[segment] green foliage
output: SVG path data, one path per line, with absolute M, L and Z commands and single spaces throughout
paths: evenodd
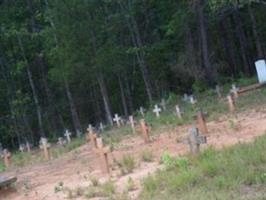
M 135 160 L 134 157 L 128 154 L 125 155 L 124 154 L 120 163 L 121 167 L 121 173 L 123 174 L 127 174 L 132 173 L 134 169 L 136 166 Z
M 143 151 L 141 156 L 143 161 L 146 162 L 152 162 L 154 158 L 152 151 L 149 150 L 145 150 Z
M 191 199 L 213 199 L 214 197 L 220 199 L 250 199 L 244 192 L 248 186 L 249 190 L 250 196 L 256 196 L 256 199 L 263 199 L 263 195 L 265 194 L 265 174 L 266 158 L 264 154 L 266 147 L 266 136 L 262 136 L 250 144 L 240 144 L 221 151 L 216 151 L 211 148 L 205 150 L 196 158 L 194 158 L 190 161 L 185 161 L 184 168 L 182 163 L 178 168 L 175 163 L 178 158 L 172 157 L 165 153 L 164 158 L 165 162 L 174 167 L 169 168 L 166 170 L 158 171 L 155 176 L 150 176 L 143 181 L 144 187 L 140 199 Z M 206 188 L 208 188 L 208 192 L 206 194 Z

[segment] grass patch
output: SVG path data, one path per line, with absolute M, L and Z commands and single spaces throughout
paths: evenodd
M 172 166 L 157 172 L 154 176 L 150 176 L 144 180 L 143 184 L 144 188 L 139 198 L 144 200 L 149 199 L 187 199 L 191 200 L 206 199 L 219 199 L 223 200 L 230 199 L 265 199 L 266 195 L 266 158 L 265 154 L 266 148 L 266 136 L 262 136 L 250 144 L 237 144 L 236 146 L 220 151 L 216 151 L 210 148 L 201 153 L 197 158 L 193 157 L 189 158 L 189 161 L 185 159 L 181 159 L 181 161 L 177 158 L 164 155 L 164 164 Z M 253 195 L 257 198 L 252 198 Z

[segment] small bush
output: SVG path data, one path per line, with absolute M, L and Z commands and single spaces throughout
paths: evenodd
M 122 174 L 127 174 L 132 173 L 136 165 L 134 158 L 135 157 L 131 157 L 133 156 L 126 154 L 128 155 L 124 155 L 120 164 L 121 164 L 121 168 Z
M 153 153 L 152 152 L 148 150 L 144 150 L 142 153 L 142 160 L 145 162 L 152 162 L 153 160 Z

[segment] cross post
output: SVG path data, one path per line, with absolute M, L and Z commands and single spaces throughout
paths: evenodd
M 141 130 L 145 143 L 149 143 L 150 141 L 150 131 L 151 131 L 150 127 L 149 127 L 144 119 L 141 119 L 140 122 Z
M 9 168 L 10 164 L 11 154 L 7 149 L 4 149 L 1 156 L 4 160 L 4 164 L 6 168 Z
M 110 152 L 110 148 L 108 147 L 104 147 L 104 145 L 102 139 L 103 138 L 97 138 L 96 142 L 97 144 L 97 148 L 94 149 L 97 154 L 99 155 L 100 159 L 100 166 L 103 173 L 108 174 L 110 173 L 108 158 L 108 153 Z
M 197 126 L 200 132 L 204 134 L 207 134 L 208 133 L 208 129 L 206 124 L 206 120 L 205 116 L 206 117 L 205 113 L 204 113 L 201 111 L 200 110 L 197 114 L 196 119 Z
M 119 114 L 115 114 L 115 118 L 114 116 L 113 120 L 117 125 L 117 127 L 120 127 L 121 125 L 120 120 L 121 122 L 121 118 L 117 115 Z
M 131 116 L 129 116 L 129 121 L 133 132 L 135 135 L 136 130 L 135 129 L 135 123 L 134 118 L 131 114 Z
M 72 133 L 68 131 L 70 130 L 66 129 L 65 132 L 64 136 L 66 137 L 68 143 L 71 143 L 71 137 Z
M 229 110 L 231 113 L 234 113 L 236 109 L 235 106 L 235 101 L 231 94 L 230 93 L 227 97 L 228 104 Z
M 207 143 L 207 139 L 206 136 L 201 136 L 200 137 L 199 132 L 197 128 L 192 128 L 189 133 L 189 135 L 187 139 L 188 144 L 190 148 L 190 152 L 193 154 L 198 154 L 200 151 L 200 146 L 201 144 L 205 144 Z
M 175 108 L 177 116 L 181 121 L 182 119 L 182 113 L 179 105 L 176 105 Z
M 49 142 L 48 144 L 47 138 L 41 138 L 40 141 L 40 146 L 39 146 L 41 150 L 42 148 L 44 155 L 44 156 L 46 160 L 50 160 L 50 154 L 49 149 L 51 146 Z
M 160 118 L 161 107 L 160 109 L 157 104 L 156 104 L 153 110 L 153 111 L 156 115 L 157 118 Z

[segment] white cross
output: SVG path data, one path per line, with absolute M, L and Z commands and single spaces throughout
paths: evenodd
M 102 122 L 101 122 L 99 126 L 100 131 L 103 132 L 105 127 L 104 126 Z
M 216 89 L 215 90 L 219 98 L 223 97 L 222 96 L 221 91 L 221 87 L 218 85 L 216 85 Z
M 157 118 L 161 117 L 160 116 L 161 108 L 158 107 L 158 105 L 155 105 L 153 112 L 155 113 Z
M 188 94 L 185 93 L 183 97 L 183 101 L 187 102 L 189 99 Z
M 192 94 L 190 97 L 190 102 L 193 106 L 194 105 L 198 102 L 197 101 Z
M 68 143 L 72 142 L 71 141 L 71 137 L 70 136 L 72 135 L 71 132 L 70 133 L 68 129 L 66 129 L 65 132 L 64 136 L 66 137 Z
M 237 85 L 233 84 L 232 83 L 232 87 L 230 91 L 232 92 L 230 93 L 233 93 L 235 98 L 239 97 L 238 96 L 238 94 L 239 88 L 235 86 Z
M 27 152 L 30 153 L 31 151 L 31 146 L 29 142 L 27 141 L 26 140 L 26 144 Z
M 25 149 L 25 145 L 24 144 L 20 144 L 19 147 L 20 152 L 24 152 Z
M 176 108 L 176 112 L 179 119 L 182 119 L 182 113 L 180 108 L 179 105 L 175 105 L 177 106 L 174 108 Z
M 141 113 L 142 117 L 144 117 L 144 113 L 145 111 L 143 107 L 141 105 L 139 112 Z
M 130 122 L 133 133 L 135 133 L 135 123 L 134 118 L 131 114 L 131 116 L 129 116 L 129 122 Z
M 90 124 L 89 123 L 87 130 L 89 133 L 93 133 L 93 126 Z
M 117 126 L 120 127 L 121 126 L 120 122 L 121 118 L 117 115 L 119 114 L 115 114 L 115 119 L 114 117 L 113 121 L 116 122 Z

